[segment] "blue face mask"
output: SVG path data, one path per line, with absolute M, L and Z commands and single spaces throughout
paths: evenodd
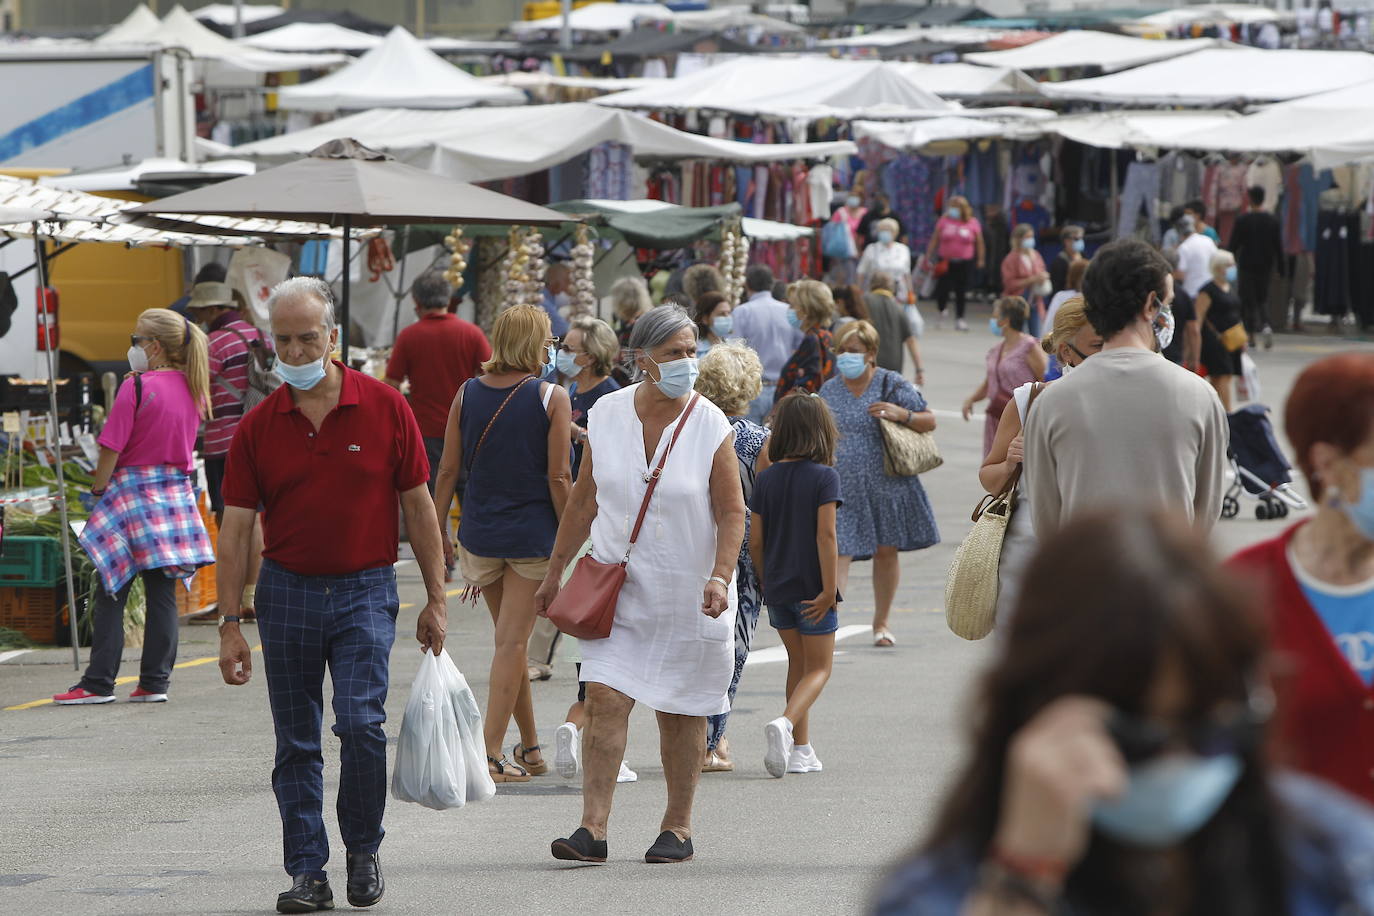
M 729 315 L 715 317 L 712 321 L 711 326 L 712 333 L 721 339 L 726 337 L 733 331 L 733 317 Z
M 697 359 L 690 357 L 686 357 L 661 364 L 655 362 L 661 376 L 655 384 L 667 398 L 676 399 L 683 396 L 692 390 L 699 374 Z
M 1337 495 L 1337 505 L 1347 516 L 1358 531 L 1368 540 L 1374 541 L 1374 468 L 1362 468 L 1360 480 L 1360 498 L 1358 502 L 1348 503 Z
M 947 217 L 953 220 L 962 220 L 962 211 L 957 207 L 949 207 L 946 212 Z
M 274 361 L 273 371 L 288 385 L 299 390 L 310 390 L 325 378 L 326 372 L 323 360 L 318 360 L 299 366 L 287 364 L 279 358 Z
M 1028 250 L 1035 248 L 1035 238 L 1031 235 L 1026 235 L 1021 242 L 1021 248 Z
M 1123 843 L 1157 849 L 1173 846 L 1193 834 L 1211 819 L 1226 800 L 1242 773 L 1243 763 L 1237 754 L 1229 754 L 1207 757 L 1189 754 L 1162 757 L 1131 767 L 1128 787 L 1120 798 L 1097 803 L 1092 814 L 1093 825 L 1103 834 Z
M 877 238 L 880 243 L 890 243 L 894 241 L 894 236 L 892 232 L 888 231 L 882 231 L 878 233 Z
M 795 329 L 801 329 L 802 325 L 801 318 L 795 310 L 789 309 L 787 313 L 787 320 L 790 326 Z
M 578 374 L 581 368 L 576 363 L 576 355 L 567 350 L 558 350 L 556 360 L 556 365 L 558 372 L 565 376 L 571 377 Z
M 1227 267 L 1225 271 L 1225 280 L 1229 283 L 1234 283 L 1237 281 L 1238 273 L 1236 266 L 1232 265 Z
M 1002 336 L 1002 330 L 997 319 L 994 317 L 989 319 L 989 331 L 994 336 Z
M 1073 241 L 1072 245 L 1073 251 L 1080 253 L 1084 253 L 1086 247 L 1084 238 L 1078 238 Z
M 843 378 L 852 380 L 861 377 L 867 368 L 867 359 L 864 353 L 842 352 L 836 355 L 835 361 L 836 369 Z
M 547 377 L 553 374 L 557 365 L 557 348 L 551 344 L 546 347 L 546 359 L 541 368 L 541 377 Z

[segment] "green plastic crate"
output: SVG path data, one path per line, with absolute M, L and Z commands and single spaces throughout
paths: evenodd
M 11 536 L 3 538 L 3 543 L 0 547 L 0 587 L 51 587 L 63 578 L 61 544 L 56 538 L 28 536 Z

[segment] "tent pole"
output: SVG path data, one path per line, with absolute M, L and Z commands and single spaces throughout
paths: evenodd
M 1121 216 L 1119 212 L 1120 202 L 1120 194 L 1119 173 L 1117 149 L 1111 150 L 1110 167 L 1111 201 L 1111 209 L 1109 215 L 1112 237 L 1115 238 L 1116 229 L 1119 225 Z
M 403 252 L 399 260 L 398 271 L 398 296 L 393 297 L 395 301 L 395 308 L 393 318 L 393 333 L 390 338 L 393 347 L 399 334 L 399 316 L 402 304 L 406 300 L 405 275 L 406 259 L 408 255 L 410 232 L 410 225 L 406 224 L 402 228 L 398 237 L 399 247 Z
M 61 446 L 56 387 L 56 367 L 54 362 L 52 337 L 47 335 L 45 349 L 48 373 L 49 419 L 49 440 L 56 442 L 54 467 L 58 492 L 58 501 L 62 530 L 62 542 L 67 592 L 67 602 L 74 670 L 80 671 L 78 626 L 76 607 L 77 592 L 75 588 L 70 541 L 69 516 L 66 495 L 64 465 Z M 43 248 L 40 223 L 34 222 L 35 261 L 40 296 L 44 295 L 43 291 L 47 286 L 46 253 Z M 45 316 L 39 315 L 40 320 L 46 320 Z
M 343 365 L 349 366 L 350 326 L 350 280 L 351 258 L 351 217 L 346 215 L 343 218 L 343 266 L 341 308 L 339 318 L 341 353 Z

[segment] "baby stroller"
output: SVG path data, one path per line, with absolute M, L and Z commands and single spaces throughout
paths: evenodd
M 1222 518 L 1229 519 L 1239 515 L 1241 497 L 1256 501 L 1255 514 L 1259 520 L 1286 518 L 1290 509 L 1301 510 L 1308 508 L 1308 504 L 1292 486 L 1291 467 L 1278 446 L 1268 415 L 1268 407 L 1252 403 L 1228 415 L 1230 434 L 1229 456 L 1234 479 L 1223 500 Z

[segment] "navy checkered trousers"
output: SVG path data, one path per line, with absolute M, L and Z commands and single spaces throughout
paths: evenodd
M 322 687 L 327 665 L 333 681 L 334 733 L 339 737 L 341 769 L 337 811 L 340 832 L 348 853 L 376 853 L 384 835 L 382 824 L 387 788 L 386 766 L 385 707 L 389 682 L 389 663 L 399 605 L 394 569 L 390 566 L 339 576 L 299 576 L 264 558 L 256 593 L 256 608 L 277 746 L 272 781 L 283 825 L 284 865 L 289 876 L 311 873 L 323 878 L 330 848 L 323 818 Z

